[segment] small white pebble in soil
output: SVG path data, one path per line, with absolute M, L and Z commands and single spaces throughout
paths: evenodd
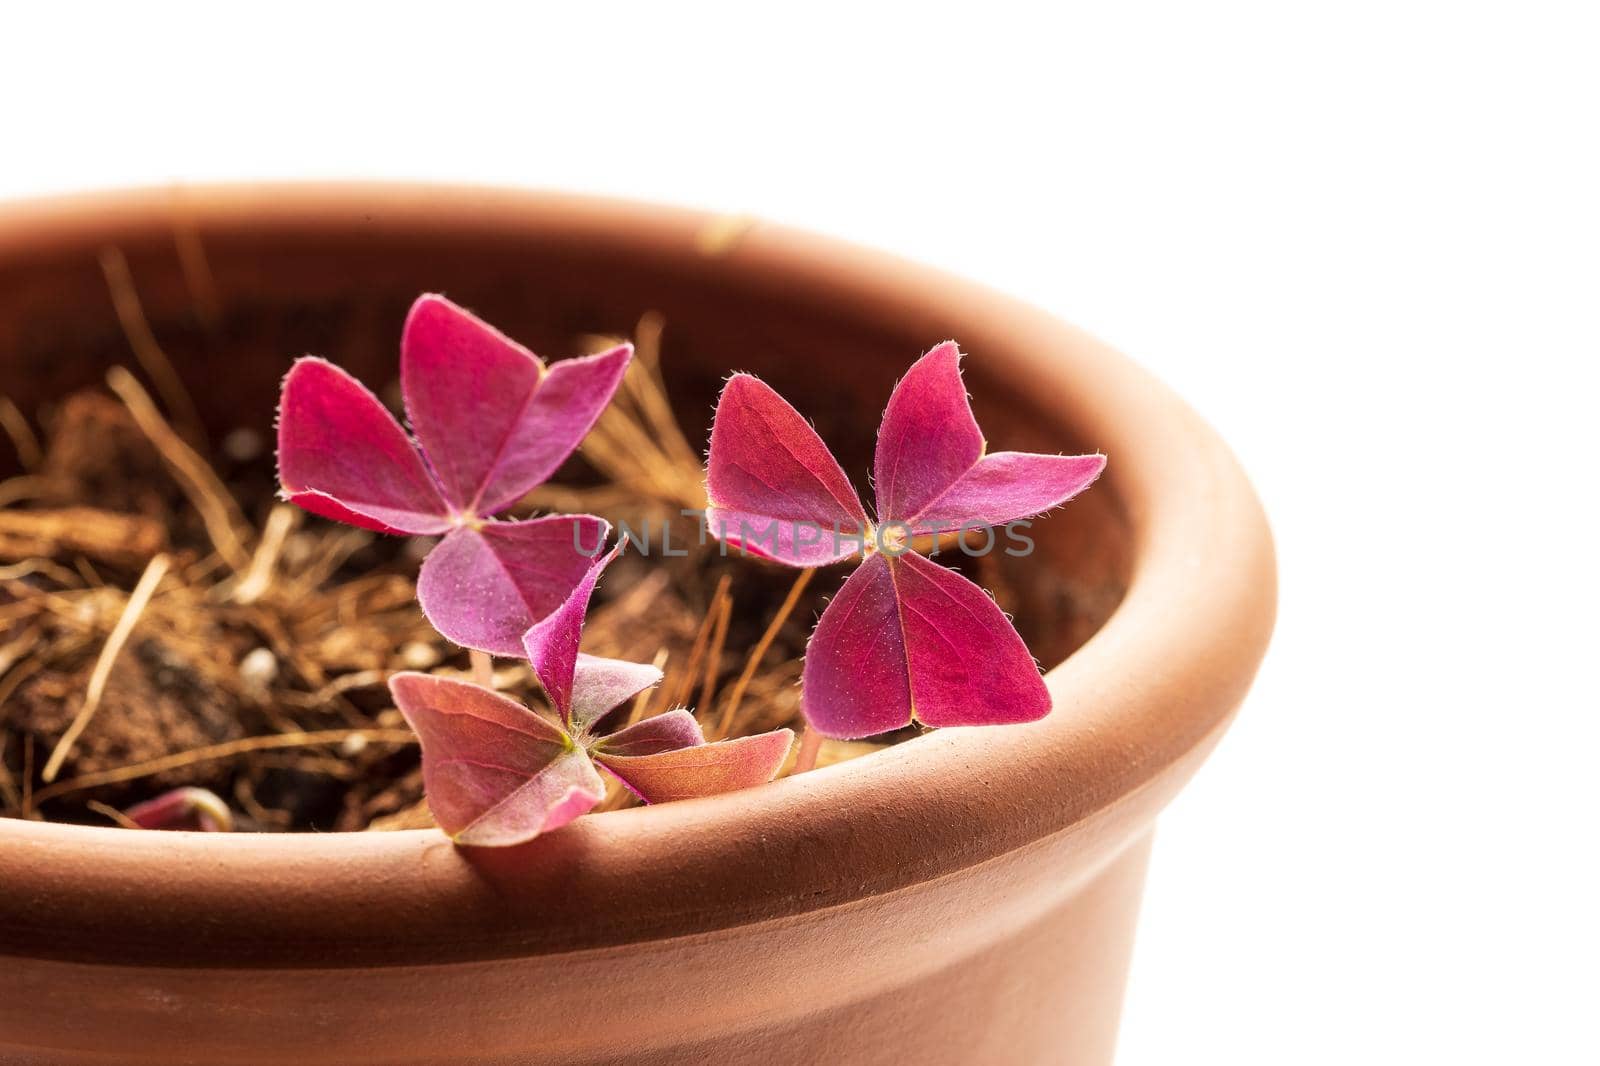
M 278 673 L 278 662 L 275 656 L 267 647 L 257 647 L 245 655 L 239 664 L 238 673 L 243 683 L 253 691 L 264 693 L 276 678 Z
M 400 661 L 404 668 L 412 670 L 427 670 L 437 665 L 442 660 L 439 651 L 432 645 L 423 641 L 411 641 L 402 646 L 399 653 Z
M 262 435 L 255 430 L 241 427 L 233 430 L 224 437 L 222 443 L 222 451 L 231 460 L 241 463 L 249 462 L 259 457 L 263 453 L 264 443 Z

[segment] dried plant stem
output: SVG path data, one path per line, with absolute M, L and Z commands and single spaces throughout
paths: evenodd
M 658 312 L 646 312 L 636 328 L 636 353 L 613 401 L 603 413 L 581 447 L 582 454 L 615 484 L 640 498 L 664 501 L 692 509 L 705 507 L 703 472 L 698 454 L 684 436 L 673 414 L 659 369 L 659 343 L 664 321 Z M 616 337 L 591 338 L 598 346 L 610 346 Z
M 4 800 L 4 809 L 9 810 L 15 808 L 19 810 L 22 806 L 22 799 L 14 777 L 4 760 L 5 750 L 10 739 L 10 733 L 0 733 L 0 800 Z
M 11 582 L 35 574 L 41 574 L 69 587 L 77 584 L 81 576 L 56 564 L 49 560 L 36 558 L 26 560 L 0 568 L 0 582 Z M 26 606 L 25 602 L 17 606 Z
M 696 632 L 682 676 L 669 691 L 664 685 L 664 710 L 685 706 L 692 693 L 695 680 L 700 674 L 712 631 L 731 598 L 729 590 L 731 585 L 731 575 L 725 573 L 720 577 L 705 615 Z
M 802 728 L 797 756 L 790 775 L 803 773 L 814 769 L 823 739 L 822 734 L 808 723 Z
M 6 701 L 11 695 L 26 679 L 44 668 L 44 659 L 35 657 L 20 662 L 0 679 L 0 707 L 3 707 Z
M 39 633 L 35 628 L 26 631 L 20 636 L 0 646 L 0 678 L 3 678 L 10 668 L 31 652 L 39 642 Z
M 763 635 L 749 654 L 744 669 L 734 683 L 719 723 L 717 733 L 719 738 L 728 736 L 745 692 L 782 626 L 786 622 L 812 578 L 814 571 L 809 568 L 800 571 L 784 600 L 777 610 Z
M 43 451 L 41 444 L 23 413 L 9 397 L 0 396 L 0 426 L 11 439 L 21 466 L 28 470 L 36 469 L 42 461 Z
M 237 603 L 246 605 L 254 603 L 270 588 L 278 560 L 288 536 L 298 523 L 301 512 L 298 508 L 285 504 L 278 504 L 270 512 L 259 542 L 246 571 L 234 589 L 231 598 Z
M 352 689 L 360 688 L 382 684 L 387 679 L 383 670 L 365 670 L 344 674 L 325 684 L 314 693 L 305 702 L 306 706 L 314 708 L 326 705 L 336 697 Z
M 213 332 L 219 330 L 223 316 L 215 280 L 197 227 L 191 216 L 180 186 L 173 191 L 173 240 L 179 263 L 197 315 L 206 330 Z
M 35 476 L 17 476 L 0 483 L 0 506 L 7 506 L 18 501 L 45 496 L 50 486 L 44 478 Z
M 193 400 L 178 374 L 156 339 L 145 315 L 125 256 L 119 248 L 107 247 L 101 251 L 100 261 L 110 292 L 114 308 L 124 333 L 139 362 L 155 383 L 169 409 L 183 428 L 183 436 L 193 445 L 204 441 L 203 427 Z
M 238 531 L 245 524 L 236 504 L 209 464 L 186 443 L 162 417 L 146 391 L 125 368 L 118 366 L 108 370 L 107 383 L 123 402 L 140 428 L 173 470 L 181 486 L 201 517 L 209 536 L 218 552 L 237 573 L 247 572 L 252 560 Z
M 490 654 L 474 649 L 469 651 L 469 660 L 474 683 L 484 688 L 494 689 L 494 682 L 493 662 Z
M 656 694 L 647 687 L 635 696 L 628 718 L 628 724 L 632 724 L 641 720 L 647 716 L 652 699 Z M 666 647 L 661 647 L 653 658 L 652 665 L 658 670 L 663 671 L 669 659 L 670 653 Z
M 171 559 L 163 553 L 152 558 L 129 597 L 119 618 L 94 665 L 87 688 L 84 703 L 55 747 L 43 770 L 42 780 L 47 783 L 54 781 L 63 762 L 100 706 L 112 667 L 143 612 L 169 568 Z
M 414 744 L 416 735 L 405 729 L 372 728 L 368 729 L 342 729 L 262 735 L 203 747 L 114 769 L 83 775 L 42 788 L 33 796 L 34 802 L 44 802 L 62 795 L 107 784 L 124 782 L 195 764 L 258 751 L 345 743 L 350 737 L 359 736 L 368 743 Z
M 654 310 L 641 315 L 635 330 L 637 360 L 642 372 L 630 384 L 631 392 L 663 452 L 673 461 L 686 469 L 701 470 L 701 456 L 684 435 L 680 423 L 672 411 L 660 365 L 661 338 L 665 325 L 664 316 Z
M 118 513 L 85 506 L 33 510 L 0 510 L 0 559 L 44 559 L 56 554 L 72 553 L 121 564 L 144 563 L 167 545 L 167 530 L 159 521 L 143 515 Z
M 32 787 L 34 766 L 34 735 L 28 732 L 24 737 L 23 748 L 21 815 L 25 819 L 32 818 L 36 798 Z
M 84 803 L 86 807 L 104 816 L 122 828 L 137 830 L 143 830 L 141 826 L 121 811 L 114 807 L 96 800 L 89 800 Z
M 715 694 L 717 682 L 721 669 L 721 662 L 732 612 L 732 596 L 723 600 L 722 608 L 716 619 L 707 653 L 705 671 L 697 706 L 709 715 Z

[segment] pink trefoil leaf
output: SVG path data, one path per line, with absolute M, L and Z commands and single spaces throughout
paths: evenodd
M 547 366 L 534 354 L 442 296 L 426 295 L 416 301 L 406 321 L 401 343 L 401 379 L 405 409 L 418 437 L 415 442 L 375 396 L 345 371 L 319 358 L 298 360 L 285 378 L 278 420 L 279 474 L 284 498 L 320 515 L 386 533 L 441 536 L 419 575 L 418 597 L 431 622 L 448 638 L 463 646 L 499 655 L 519 656 L 521 633 L 559 604 L 588 570 L 610 527 L 594 515 L 552 516 L 523 521 L 497 521 L 493 518 L 547 479 L 582 441 L 614 393 L 631 358 L 631 345 Z
M 424 784 L 435 820 L 457 843 L 479 847 L 521 844 L 587 813 L 604 798 L 603 769 L 648 803 L 711 795 L 771 781 L 784 764 L 793 738 L 789 729 L 708 744 L 693 714 L 679 708 L 628 725 L 626 710 L 633 698 L 662 681 L 659 668 L 584 654 L 578 650 L 587 605 L 601 574 L 622 549 L 620 545 L 592 565 L 563 603 L 526 633 L 525 644 L 532 667 L 557 717 L 553 721 L 510 698 L 465 681 L 414 673 L 396 674 L 389 683 L 395 702 L 421 740 Z
M 737 373 L 728 380 L 719 399 L 712 430 L 707 483 L 707 526 L 719 539 L 767 559 L 794 566 L 815 567 L 847 559 L 858 550 L 868 522 L 865 510 L 842 468 L 809 423 L 775 391 L 753 376 Z
M 909 550 L 908 537 L 1006 525 L 1056 508 L 1089 486 L 1105 468 L 1104 455 L 1061 456 L 1011 452 L 988 453 L 961 379 L 959 348 L 947 341 L 924 354 L 895 386 L 880 427 L 874 461 L 877 521 L 872 525 L 840 465 L 806 420 L 773 390 L 749 374 L 734 375 L 724 387 L 713 425 L 707 471 L 711 533 L 751 553 L 795 566 L 815 567 L 861 555 L 861 564 L 825 609 L 808 644 L 802 679 L 802 712 L 824 736 L 855 739 L 901 728 L 915 721 L 934 727 L 1024 723 L 1047 715 L 1052 704 L 1036 663 L 1014 628 L 987 593 L 966 578 Z M 861 538 L 833 532 L 855 520 L 868 530 Z

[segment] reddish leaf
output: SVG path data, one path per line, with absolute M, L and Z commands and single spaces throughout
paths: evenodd
M 597 517 L 585 515 L 554 515 L 521 522 L 491 522 L 454 528 L 427 556 L 419 574 L 417 594 L 425 614 L 440 633 L 457 644 L 505 657 L 523 654 L 522 637 L 529 627 L 560 606 L 595 563 L 591 553 L 598 551 L 609 531 L 609 524 Z
M 518 844 L 566 823 L 591 809 L 604 796 L 604 786 L 587 754 L 560 729 L 514 701 L 472 684 L 415 673 L 400 673 L 389 682 L 396 704 L 418 735 L 422 745 L 424 781 L 431 812 L 441 828 L 460 844 L 497 846 Z
M 525 653 L 541 686 L 567 726 L 572 727 L 574 679 L 582 627 L 590 598 L 602 572 L 624 549 L 620 542 L 612 551 L 594 561 L 563 602 L 546 616 L 527 630 L 522 641 Z
M 486 517 L 505 509 L 552 475 L 586 435 L 620 383 L 633 349 L 626 344 L 599 355 L 561 362 L 548 369 L 532 352 L 441 296 L 427 294 L 414 303 L 401 340 L 402 383 L 408 415 L 449 503 L 459 513 Z
M 630 756 L 650 755 L 681 748 L 698 746 L 705 743 L 701 728 L 692 714 L 685 709 L 676 709 L 642 720 L 601 738 L 591 748 L 595 755 Z
M 982 589 L 957 574 L 915 553 L 907 552 L 892 560 L 880 554 L 871 557 L 853 574 L 824 612 L 808 645 L 803 671 L 802 704 L 807 720 L 825 735 L 849 740 L 889 731 L 916 721 L 932 726 L 1007 724 L 1034 720 L 1050 712 L 1050 699 L 1034 660 L 1006 617 Z
M 225 802 L 210 790 L 191 785 L 172 789 L 158 796 L 128 808 L 124 813 L 126 818 L 141 828 L 152 830 L 195 830 L 205 832 L 231 832 L 234 823 L 232 813 Z
M 866 514 L 846 475 L 809 423 L 771 388 L 752 376 L 737 373 L 726 383 L 718 403 L 712 430 L 707 476 L 708 526 L 719 539 L 766 558 L 796 566 L 819 566 L 846 558 L 860 551 L 859 539 L 834 536 L 834 529 L 857 535 L 867 526 Z
M 1059 456 L 1012 452 L 1001 452 L 985 456 L 917 514 L 906 519 L 914 534 L 933 533 L 1001 525 L 1036 515 L 1061 505 L 1088 487 L 1102 473 L 1106 461 L 1104 455 Z
M 807 721 L 825 735 L 846 740 L 899 729 L 912 721 L 912 700 L 903 634 L 900 627 L 893 579 L 886 556 L 874 553 L 851 575 L 824 611 L 807 645 L 802 678 L 802 707 Z
M 663 676 L 661 670 L 652 665 L 633 663 L 579 653 L 576 659 L 571 698 L 571 718 L 573 729 L 580 731 L 601 731 L 606 715 L 646 689 L 660 683 Z
M 910 551 L 889 563 L 896 591 L 916 719 L 930 726 L 962 726 L 1008 724 L 1035 720 L 1048 714 L 1052 704 L 1037 665 L 1019 635 L 986 592 L 962 576 Z
M 985 442 L 969 406 L 959 367 L 960 354 L 955 342 L 942 343 L 920 358 L 901 379 L 893 390 L 879 429 L 874 462 L 874 485 L 879 521 L 908 520 L 951 486 L 983 456 Z
M 639 755 L 621 755 L 596 747 L 595 760 L 644 801 L 654 803 L 706 796 L 742 789 L 771 781 L 785 761 L 794 734 L 786 728 L 767 733 Z
M 278 455 L 280 480 L 284 497 L 312 512 L 379 531 L 415 534 L 438 534 L 448 529 L 447 507 L 415 446 L 394 418 L 364 386 L 341 369 L 326 361 L 309 357 L 297 361 L 285 378 L 278 419 Z

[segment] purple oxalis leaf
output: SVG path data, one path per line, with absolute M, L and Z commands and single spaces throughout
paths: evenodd
M 968 579 L 912 551 L 887 561 L 898 596 L 903 647 L 909 670 L 911 702 L 917 720 L 931 726 L 1011 724 L 1036 720 L 1049 713 L 1051 702 L 1038 667 L 1019 635 L 987 593 Z
M 604 567 L 620 552 L 621 545 L 591 567 L 562 606 L 528 631 L 526 642 L 535 673 L 561 720 L 555 723 L 509 698 L 467 682 L 414 673 L 399 673 L 389 681 L 394 700 L 421 740 L 425 788 L 436 822 L 459 843 L 486 846 L 517 845 L 590 811 L 605 794 L 596 766 L 604 769 L 647 802 L 704 796 L 770 781 L 782 767 L 793 737 L 789 729 L 709 744 L 689 711 L 675 710 L 625 726 L 623 710 L 629 699 L 662 680 L 658 668 L 582 654 L 577 651 L 586 604 Z
M 807 421 L 769 386 L 748 374 L 736 374 L 727 381 L 718 402 L 711 436 L 707 480 L 707 526 L 721 539 L 768 559 L 796 566 L 821 566 L 850 557 L 859 550 L 859 540 L 834 536 L 834 529 L 858 535 L 868 524 L 864 507 L 837 461 Z
M 421 741 L 425 787 L 431 812 L 441 828 L 459 843 L 491 846 L 518 843 L 570 821 L 591 809 L 604 796 L 604 787 L 587 754 L 575 746 L 564 731 L 517 702 L 470 683 L 403 672 L 390 679 L 391 694 Z
M 687 747 L 696 747 L 705 744 L 703 733 L 697 721 L 691 713 L 683 709 L 676 709 L 633 723 L 603 737 L 594 749 L 597 755 L 629 757 L 652 755 Z
M 987 594 L 962 576 L 905 550 L 886 534 L 884 546 L 870 536 L 865 559 L 824 611 L 808 645 L 803 674 L 802 708 L 809 722 L 825 735 L 849 739 L 873 735 L 918 721 L 935 726 L 1002 724 L 1034 720 L 1049 712 L 1050 701 L 1038 668 L 1017 632 Z M 874 461 L 878 521 L 886 532 L 936 533 L 1010 523 L 1052 509 L 1088 487 L 1105 467 L 1104 455 L 1056 456 L 1009 452 L 985 455 L 985 442 L 971 411 L 960 375 L 960 352 L 951 341 L 924 354 L 897 384 L 884 413 Z M 707 522 L 713 534 L 740 545 L 750 537 L 736 522 L 750 516 L 778 518 L 791 527 L 831 530 L 856 499 L 836 461 L 805 420 L 769 388 L 745 374 L 731 379 L 718 406 L 708 461 L 708 490 L 714 516 L 724 509 L 735 521 Z M 811 539 L 797 531 L 754 552 L 797 566 L 818 566 L 850 557 L 854 544 L 825 534 L 823 551 L 801 542 Z
M 944 342 L 920 358 L 896 384 L 880 424 L 874 460 L 874 484 L 879 522 L 908 519 L 948 488 L 982 457 L 986 443 L 971 411 L 960 375 L 960 354 L 954 342 Z
M 785 761 L 793 738 L 791 730 L 781 729 L 772 732 L 638 755 L 622 755 L 601 746 L 594 749 L 595 760 L 645 802 L 658 803 L 738 790 L 770 781 Z
M 613 394 L 631 356 L 631 345 L 546 367 L 535 355 L 441 296 L 425 296 L 415 302 L 402 339 L 402 384 L 407 410 L 416 427 L 420 448 L 369 390 L 334 365 L 310 357 L 297 362 L 285 380 L 278 425 L 280 478 L 284 497 L 317 514 L 384 532 L 446 536 L 424 565 L 417 591 L 424 610 L 442 634 L 461 645 L 500 655 L 518 655 L 522 631 L 561 602 L 592 561 L 582 553 L 601 543 L 610 526 L 592 515 L 499 524 L 488 520 L 549 477 L 579 444 Z
M 527 630 L 522 639 L 524 651 L 541 686 L 567 727 L 572 728 L 574 686 L 582 628 L 591 596 L 604 569 L 620 555 L 625 545 L 619 543 L 612 550 L 590 564 L 585 573 L 574 585 L 561 604 Z
M 520 522 L 490 522 L 453 529 L 426 557 L 418 577 L 418 597 L 432 625 L 458 644 L 503 656 L 522 655 L 522 635 L 528 628 L 561 605 L 575 585 L 589 572 L 594 560 L 583 552 L 599 549 L 610 529 L 605 520 L 589 515 L 553 515 Z
M 223 800 L 210 790 L 192 786 L 181 786 L 128 808 L 124 813 L 127 819 L 142 829 L 157 830 L 196 830 L 204 832 L 226 832 L 233 828 L 232 812 Z
M 278 460 L 280 482 L 284 497 L 312 512 L 379 531 L 424 535 L 441 533 L 451 527 L 446 505 L 415 446 L 379 400 L 356 379 L 327 361 L 310 357 L 297 361 L 284 380 L 278 420 L 279 441 Z
M 1066 502 L 1093 483 L 1106 466 L 1104 455 L 1067 456 L 1006 452 L 985 455 L 952 484 L 905 521 L 914 534 L 939 533 L 1003 525 L 1046 512 Z
M 653 665 L 634 663 L 588 655 L 580 652 L 577 656 L 571 693 L 571 718 L 574 728 L 595 733 L 609 732 L 607 713 L 618 709 L 641 692 L 660 683 L 663 678 L 662 671 Z
M 565 361 L 547 369 L 538 356 L 438 295 L 424 295 L 414 303 L 405 325 L 401 346 L 402 390 L 408 415 L 449 505 L 458 513 L 482 516 L 501 511 L 553 474 L 591 428 L 623 377 L 632 350 L 625 344 L 598 355 Z

